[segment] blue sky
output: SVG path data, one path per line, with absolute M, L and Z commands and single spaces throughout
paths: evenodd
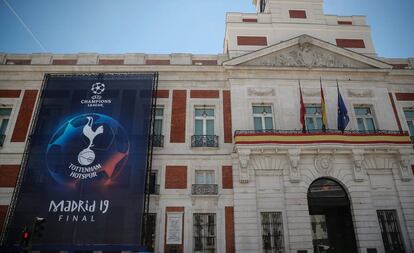
M 226 12 L 256 12 L 250 0 L 0 0 L 0 52 L 15 53 L 29 53 L 42 52 L 42 49 L 7 6 L 4 1 L 8 2 L 33 33 L 47 52 L 58 53 L 75 53 L 82 52 L 115 53 L 137 52 L 144 53 L 179 53 L 214 54 L 222 52 Z M 324 7 L 326 14 L 345 15 L 366 15 L 371 26 L 373 34 L 374 45 L 379 56 L 388 57 L 414 57 L 414 20 L 411 15 L 414 10 L 414 0 L 325 0 Z

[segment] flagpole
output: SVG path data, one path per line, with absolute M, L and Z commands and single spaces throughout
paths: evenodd
M 302 132 L 305 133 L 306 131 L 306 127 L 305 118 L 306 110 L 303 99 L 301 87 L 300 80 L 299 78 L 298 83 L 299 81 L 300 98 L 300 121 L 302 125 Z
M 320 76 L 320 80 L 321 96 L 321 105 L 322 121 L 322 131 L 325 132 L 326 130 L 326 125 L 327 121 L 326 114 L 326 106 L 324 96 L 322 85 L 322 80 Z

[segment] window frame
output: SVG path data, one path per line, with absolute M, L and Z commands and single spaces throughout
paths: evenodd
M 403 108 L 402 107 L 404 116 L 405 120 L 406 125 L 407 123 L 407 128 L 408 132 L 411 137 L 414 137 L 414 129 L 413 130 L 413 132 L 410 131 L 410 126 L 408 122 L 411 121 L 411 122 L 413 126 L 413 128 L 414 128 L 414 115 L 413 118 L 407 118 L 406 111 L 409 111 L 414 113 L 414 108 L 412 107 L 404 107 Z
M 195 106 L 193 115 L 194 117 L 193 121 L 194 123 L 194 127 L 193 129 L 194 135 L 198 135 L 196 133 L 196 121 L 198 120 L 202 120 L 202 136 L 211 136 L 207 134 L 207 122 L 208 120 L 212 120 L 213 122 L 212 127 L 213 125 L 213 132 L 212 136 L 215 136 L 216 134 L 216 111 L 214 106 L 210 105 L 204 105 L 202 106 Z M 208 115 L 204 117 L 202 116 L 197 116 L 196 114 L 196 110 L 213 110 L 213 116 L 208 116 Z
M 215 170 L 203 169 L 196 169 L 194 175 L 194 180 L 195 184 L 203 184 L 205 185 L 216 184 L 216 175 Z M 197 180 L 199 174 L 203 174 L 203 183 L 198 183 Z M 211 175 L 212 182 L 208 183 L 207 176 L 208 174 L 212 174 Z
M 267 103 L 264 103 L 260 104 L 252 104 L 251 108 L 253 125 L 253 129 L 256 131 L 260 131 L 264 132 L 273 130 L 275 129 L 274 114 L 274 108 L 272 104 Z M 263 115 L 263 113 L 254 113 L 254 107 L 270 107 L 271 113 L 266 113 L 266 115 Z M 255 119 L 256 117 L 260 117 L 261 119 L 261 129 L 256 129 L 255 126 Z M 271 118 L 272 127 L 271 129 L 267 129 L 266 126 L 266 118 Z M 271 116 L 266 116 L 269 115 Z
M 317 131 L 322 130 L 322 106 L 319 104 L 311 103 L 313 104 L 305 104 L 305 112 L 306 110 L 305 116 L 305 120 L 306 130 L 311 131 Z M 319 114 L 313 113 L 315 114 L 308 114 L 307 109 L 311 107 L 314 108 L 318 108 L 320 112 Z M 318 128 L 311 129 L 309 128 L 308 123 L 308 118 L 312 119 L 313 125 L 317 127 Z M 320 129 L 318 123 L 317 119 L 320 119 L 321 125 Z
M 15 125 L 16 124 L 16 120 L 15 117 L 16 117 L 15 113 L 16 105 L 16 101 L 11 101 L 8 99 L 1 99 L 0 102 L 1 103 L 0 106 L 1 109 L 11 109 L 9 114 L 8 117 L 3 117 L 6 118 L 7 118 L 8 121 L 6 126 L 4 130 L 4 133 L 0 133 L 0 134 L 4 135 L 4 137 L 2 145 L 0 145 L 0 148 L 5 146 L 6 143 L 10 141 L 11 137 L 11 135 L 10 133 L 12 129 Z M 0 126 L 2 125 L 3 119 L 0 122 Z
M 286 251 L 285 230 L 284 228 L 286 224 L 285 223 L 285 219 L 282 211 L 275 211 L 271 210 L 273 211 L 263 211 L 259 212 L 261 231 L 260 229 L 261 237 L 261 252 L 267 253 L 280 252 L 284 252 Z M 281 243 L 281 248 L 278 249 L 282 251 L 278 251 L 277 252 L 278 248 L 274 248 L 276 244 L 275 240 L 274 242 L 275 237 L 272 233 L 270 236 L 270 240 L 271 248 L 269 249 L 265 249 L 266 245 L 265 244 L 265 235 L 264 231 L 265 225 L 269 225 L 270 227 L 270 231 L 274 231 L 272 228 L 275 226 L 280 225 L 280 227 L 278 231 L 281 231 L 281 234 L 279 234 L 279 239 Z M 271 224 L 265 223 L 264 222 L 264 214 L 269 214 L 267 215 L 275 214 L 279 220 L 278 224 L 269 223 Z
M 164 125 L 165 119 L 165 106 L 163 105 L 157 105 L 155 109 L 154 118 L 154 135 L 164 135 L 164 131 L 165 123 Z M 161 120 L 161 124 L 160 133 L 156 133 L 155 130 L 155 121 L 157 120 Z M 162 109 L 162 115 L 160 116 L 155 114 L 157 109 Z
M 376 120 L 375 113 L 373 105 L 363 104 L 354 104 L 353 107 L 353 111 L 355 116 L 355 120 L 356 128 L 358 131 L 365 132 L 375 132 L 377 129 L 378 131 L 378 125 Z M 361 115 L 357 114 L 357 109 L 360 108 L 368 108 L 370 111 L 370 115 Z M 367 119 L 372 119 L 372 121 L 374 129 L 368 129 L 367 126 Z M 362 119 L 364 127 L 364 129 L 363 130 L 359 129 L 358 119 Z
M 376 210 L 378 222 L 379 223 L 381 238 L 386 252 L 396 250 L 394 249 L 388 249 L 387 246 L 391 246 L 394 247 L 395 245 L 399 245 L 400 247 L 397 252 L 406 252 L 405 250 L 406 248 L 404 239 L 403 234 L 401 228 L 398 212 L 396 209 L 380 209 Z M 397 237 L 399 237 L 396 239 L 399 239 L 399 244 L 395 243 L 395 242 L 390 245 L 387 245 L 385 240 L 384 242 L 384 237 L 390 233 L 394 233 L 392 234 L 398 233 Z M 396 220 L 391 220 L 391 221 L 387 219 L 384 224 L 380 218 L 380 213 L 386 213 L 384 212 L 388 212 L 388 214 L 392 213 L 393 217 Z M 389 229 L 393 229 L 397 231 L 394 231 L 390 232 L 387 229 Z M 388 236 L 385 238 L 390 239 L 391 236 Z M 384 229 L 384 225 L 388 228 Z M 395 222 L 393 223 L 391 225 L 391 222 Z
M 217 214 L 213 212 L 194 212 L 192 216 L 193 216 L 192 222 L 193 230 L 193 234 L 192 238 L 193 244 L 193 252 L 196 253 L 202 253 L 206 252 L 211 253 L 211 252 L 215 253 L 217 252 L 218 240 L 217 235 L 218 237 Z M 209 229 L 210 225 L 207 220 L 207 226 L 204 224 L 201 225 L 202 229 L 199 230 L 200 236 L 196 236 L 196 232 L 198 227 L 195 222 L 196 218 L 194 217 L 199 216 L 203 217 L 207 217 L 210 215 L 214 217 L 213 229 L 211 230 Z M 206 245 L 204 244 L 207 239 L 208 238 L 214 238 L 214 248 L 205 248 Z M 196 238 L 197 238 L 200 237 L 202 241 L 203 245 L 203 249 L 196 249 Z M 215 232 L 213 236 L 209 235 L 208 234 L 211 231 Z M 204 231 L 207 231 L 207 236 L 206 237 Z

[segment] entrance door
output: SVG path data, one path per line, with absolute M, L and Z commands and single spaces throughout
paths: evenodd
M 311 217 L 314 252 L 317 253 L 323 253 L 327 252 L 332 253 L 340 253 L 357 252 L 356 243 L 350 207 L 350 203 L 347 195 L 342 186 L 333 180 L 326 178 L 321 178 L 312 183 L 308 191 L 308 198 L 309 212 Z

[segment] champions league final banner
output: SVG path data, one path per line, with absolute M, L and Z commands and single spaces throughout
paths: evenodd
M 121 246 L 127 246 L 133 249 L 140 247 L 141 229 L 144 207 L 146 171 L 149 149 L 153 96 L 157 81 L 156 74 L 93 74 L 89 75 L 50 75 L 46 77 L 41 98 L 39 110 L 24 165 L 14 211 L 9 222 L 6 245 L 17 245 L 23 228 L 32 226 L 35 217 L 46 218 L 42 238 L 33 237 L 33 245 L 64 249 L 75 249 L 84 246 Z

